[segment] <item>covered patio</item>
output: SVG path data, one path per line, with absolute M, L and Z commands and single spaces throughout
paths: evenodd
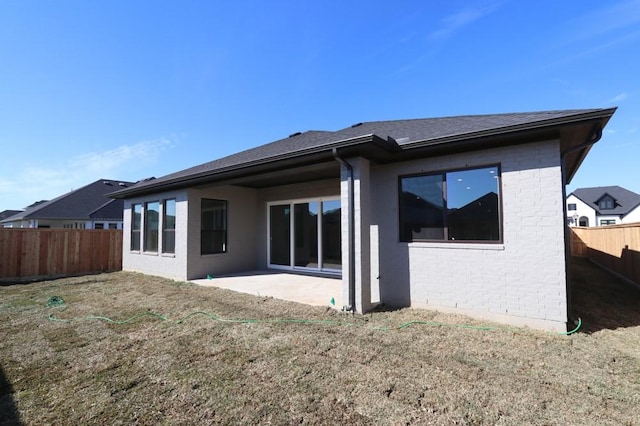
M 325 277 L 270 270 L 258 270 L 226 275 L 209 277 L 204 279 L 190 280 L 195 284 L 222 288 L 258 296 L 264 296 L 316 306 L 327 306 L 337 309 L 343 309 L 342 280 L 338 277 Z

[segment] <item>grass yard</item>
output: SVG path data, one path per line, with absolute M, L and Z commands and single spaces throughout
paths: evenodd
M 574 306 L 584 321 L 584 329 L 570 336 L 501 327 L 491 330 L 461 327 L 488 325 L 468 318 L 410 309 L 353 316 L 321 308 L 123 272 L 0 287 L 0 424 L 352 424 L 640 424 L 640 293 L 583 260 L 574 261 Z M 168 321 L 148 314 L 121 325 L 89 317 L 93 315 L 123 320 L 148 311 L 164 314 Z M 225 319 L 254 319 L 260 322 L 221 322 L 201 314 L 178 320 L 200 310 Z M 65 306 L 46 306 L 53 295 L 64 299 Z M 416 324 L 399 327 L 411 321 L 436 321 L 447 326 Z M 308 322 L 278 322 L 274 319 L 300 319 Z M 74 321 L 51 321 L 50 316 Z

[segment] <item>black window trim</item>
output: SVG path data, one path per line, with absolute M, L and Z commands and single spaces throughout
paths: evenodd
M 133 253 L 142 253 L 142 235 L 143 219 L 143 215 L 144 203 L 140 202 L 132 203 L 130 208 L 131 212 L 130 240 L 130 251 Z M 140 206 L 140 222 L 138 230 L 134 228 L 136 211 L 135 210 L 136 206 Z M 134 240 L 137 240 L 137 244 L 138 248 L 134 248 Z
M 160 253 L 160 236 L 162 227 L 161 224 L 161 210 L 162 202 L 159 200 L 153 200 L 149 201 L 144 201 L 143 206 L 142 225 L 143 235 L 141 251 L 145 254 L 149 254 L 156 255 Z M 156 248 L 155 250 L 147 248 L 147 231 L 148 231 L 147 227 L 149 218 L 148 217 L 148 204 L 158 203 L 158 227 L 155 242 Z
M 224 255 L 229 253 L 229 205 L 230 203 L 228 199 L 211 198 L 205 197 L 200 198 L 200 240 L 200 256 L 213 256 Z M 215 201 L 223 202 L 225 209 L 225 218 L 224 241 L 224 250 L 208 253 L 203 253 L 202 236 L 205 231 L 202 227 L 202 204 L 204 200 Z M 213 231 L 219 231 L 218 229 Z
M 421 243 L 456 244 L 460 245 L 467 244 L 471 244 L 504 245 L 504 228 L 502 196 L 502 169 L 500 163 L 491 163 L 464 167 L 439 169 L 428 172 L 421 172 L 398 175 L 397 188 L 398 218 L 397 237 L 397 241 L 404 244 Z M 473 170 L 492 167 L 496 167 L 498 175 L 498 215 L 499 235 L 501 237 L 497 240 L 449 240 L 448 237 L 447 215 L 444 215 L 444 219 L 445 239 L 412 239 L 408 241 L 402 240 L 402 205 L 401 201 L 402 187 L 402 179 L 407 178 L 425 176 L 443 175 L 443 199 L 447 202 L 447 189 L 446 174 L 469 170 Z
M 160 252 L 164 255 L 175 255 L 175 243 L 177 211 L 177 201 L 175 197 L 173 198 L 166 198 L 161 201 L 162 210 L 160 226 L 161 230 L 161 243 Z M 175 210 L 174 215 L 174 228 L 166 228 L 166 207 L 168 201 L 173 201 Z M 165 242 L 165 237 L 167 232 L 173 233 L 173 247 L 171 251 L 167 251 L 167 248 Z

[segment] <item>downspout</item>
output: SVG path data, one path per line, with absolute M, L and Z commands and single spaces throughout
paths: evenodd
M 354 180 L 354 174 L 352 165 L 338 155 L 337 149 L 333 147 L 332 152 L 335 159 L 348 170 L 349 205 L 348 213 L 349 219 L 349 251 L 348 255 L 349 259 L 348 281 L 349 287 L 348 298 L 349 296 L 348 304 L 343 307 L 343 311 L 348 311 L 355 312 L 355 219 L 354 215 L 355 211 Z
M 563 208 L 563 215 L 565 234 L 565 264 L 566 282 L 565 286 L 566 290 L 568 320 L 577 325 L 578 321 L 573 314 L 572 307 L 570 286 L 571 280 L 571 268 L 569 267 L 571 259 L 571 231 L 567 221 L 568 220 L 566 200 L 566 156 L 571 153 L 587 148 L 595 144 L 602 138 L 602 126 L 596 126 L 591 137 L 588 141 L 576 146 L 567 149 L 561 153 L 561 169 Z

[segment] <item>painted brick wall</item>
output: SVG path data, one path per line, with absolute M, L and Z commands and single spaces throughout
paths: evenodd
M 244 271 L 256 270 L 256 252 L 255 245 L 257 224 L 257 190 L 249 188 L 236 186 L 212 186 L 188 190 L 189 198 L 188 258 L 187 279 L 205 278 L 208 274 L 213 276 Z M 228 204 L 227 229 L 227 253 L 201 255 L 200 250 L 201 212 L 201 198 L 226 200 Z
M 389 305 L 437 308 L 515 324 L 527 324 L 537 328 L 564 330 L 567 314 L 564 254 L 564 230 L 562 187 L 559 148 L 557 140 L 538 143 L 407 162 L 371 168 L 372 188 L 372 226 L 377 226 L 381 301 Z M 503 244 L 415 243 L 400 243 L 398 236 L 398 175 L 482 166 L 500 163 L 502 175 Z
M 165 277 L 178 280 L 185 280 L 187 276 L 187 231 L 188 201 L 186 191 L 171 191 L 146 197 L 127 199 L 124 204 L 123 243 L 123 270 L 137 272 Z M 131 252 L 131 204 L 136 203 L 142 203 L 154 201 L 160 201 L 172 198 L 176 200 L 175 254 Z M 162 232 L 159 232 L 159 243 L 162 247 Z

